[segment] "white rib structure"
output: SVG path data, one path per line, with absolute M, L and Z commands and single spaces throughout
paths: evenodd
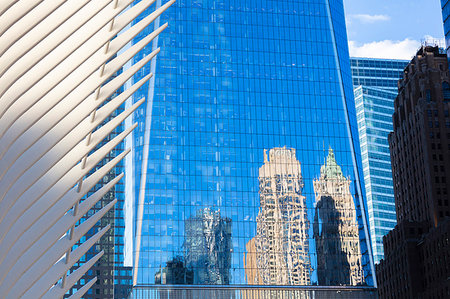
M 157 49 L 114 78 L 109 80 L 118 70 L 164 30 L 166 23 L 118 55 L 119 51 L 164 12 L 175 0 L 169 1 L 133 26 L 129 24 L 156 0 L 143 0 L 131 7 L 132 0 L 0 0 L 0 298 L 61 298 L 87 271 L 102 256 L 103 251 L 68 276 L 67 272 L 104 234 L 110 227 L 105 227 L 78 247 L 73 246 L 115 205 L 116 199 L 78 225 L 78 221 L 122 178 L 121 174 L 92 195 L 80 201 L 129 151 L 122 153 L 89 176 L 89 172 L 135 128 L 135 124 L 96 150 L 96 146 L 129 116 L 145 99 L 139 101 L 103 125 L 101 124 L 140 87 L 152 77 L 151 73 L 110 101 L 104 102 L 158 53 Z M 69 298 L 79 298 L 95 283 L 94 279 Z

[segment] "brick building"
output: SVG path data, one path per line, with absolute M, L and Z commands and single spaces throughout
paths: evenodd
M 437 47 L 422 47 L 405 69 L 403 78 L 399 82 L 399 92 L 395 102 L 395 111 L 393 117 L 394 131 L 389 136 L 396 207 L 398 226 L 383 239 L 385 256 L 376 269 L 380 298 L 450 298 L 450 259 L 448 255 L 449 250 L 450 210 L 449 201 L 450 179 L 450 82 L 447 58 Z

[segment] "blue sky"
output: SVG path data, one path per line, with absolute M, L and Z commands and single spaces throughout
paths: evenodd
M 344 0 L 347 23 L 350 53 L 350 56 L 400 59 L 409 59 L 413 56 L 423 40 L 433 41 L 436 40 L 443 42 L 443 32 L 442 17 L 440 5 L 440 0 Z

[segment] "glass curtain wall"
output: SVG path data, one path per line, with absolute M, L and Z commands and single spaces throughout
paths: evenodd
M 394 101 L 397 95 L 397 82 L 403 75 L 404 70 L 409 61 L 404 60 L 397 60 L 362 58 L 350 58 L 353 78 L 354 91 L 364 176 L 368 218 L 374 258 L 374 262 L 378 263 L 384 256 L 383 244 L 383 237 L 397 225 L 396 217 L 390 154 L 388 140 L 388 134 L 393 131 L 392 122 L 392 117 L 394 110 Z
M 136 61 L 161 46 L 161 51 L 155 60 L 133 78 L 134 83 L 152 71 L 156 76 L 133 97 L 134 102 L 144 97 L 148 100 L 133 116 L 138 125 L 129 143 L 133 145 L 132 162 L 127 164 L 127 170 L 132 172 L 131 186 L 127 187 L 127 200 L 133 200 L 133 242 L 134 284 L 137 288 L 176 284 L 199 285 L 374 286 L 373 267 L 363 206 L 363 178 L 342 0 L 178 0 L 155 24 L 156 28 L 167 22 L 169 26 L 153 44 L 139 54 Z M 151 7 L 137 22 L 156 8 Z M 166 2 L 157 0 L 156 7 Z M 137 42 L 146 34 L 142 34 L 133 42 Z
M 447 56 L 448 56 L 450 60 L 450 0 L 441 0 L 442 14 L 443 15 L 444 29 Z

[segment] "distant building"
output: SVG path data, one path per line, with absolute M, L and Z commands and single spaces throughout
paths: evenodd
M 447 56 L 450 57 L 450 0 L 441 0 L 442 14 L 443 15 L 444 29 Z
M 399 92 L 395 102 L 395 112 L 393 116 L 394 131 L 388 135 L 391 154 L 394 188 L 398 226 L 384 238 L 385 257 L 377 267 L 377 277 L 380 298 L 450 298 L 450 247 L 449 243 L 450 229 L 450 207 L 449 203 L 450 177 L 450 79 L 446 54 L 441 54 L 438 47 L 422 47 L 406 68 L 403 79 L 399 82 Z
M 364 277 L 361 259 L 360 239 L 354 200 L 350 192 L 350 186 L 351 180 L 345 177 L 342 172 L 341 168 L 337 163 L 332 149 L 330 148 L 326 162 L 321 168 L 320 178 L 314 181 L 314 189 L 316 201 L 316 206 L 314 228 L 314 237 L 316 241 L 318 266 L 317 264 L 318 280 L 320 285 L 362 285 L 364 282 Z
M 402 76 L 408 61 L 404 60 L 371 59 L 366 58 L 350 58 L 351 64 L 360 143 L 366 194 L 366 202 L 374 260 L 377 264 L 383 256 L 383 236 L 395 227 L 396 223 L 395 204 L 393 188 L 390 156 L 389 152 L 388 135 L 392 130 L 392 115 L 394 111 L 394 100 L 397 95 L 398 81 Z
M 197 211 L 197 215 L 185 221 L 185 262 L 188 269 L 193 271 L 193 283 L 187 281 L 185 283 L 214 285 L 212 284 L 227 285 L 230 283 L 231 255 L 232 246 L 231 233 L 231 219 L 227 218 L 222 218 L 219 211 L 212 211 L 208 208 Z
M 352 79 L 354 88 L 359 86 L 370 87 L 390 91 L 397 92 L 398 86 L 398 80 L 402 77 L 404 68 L 406 67 L 409 61 L 407 60 L 380 59 L 372 58 L 362 58 L 352 57 L 350 59 L 352 75 Z

